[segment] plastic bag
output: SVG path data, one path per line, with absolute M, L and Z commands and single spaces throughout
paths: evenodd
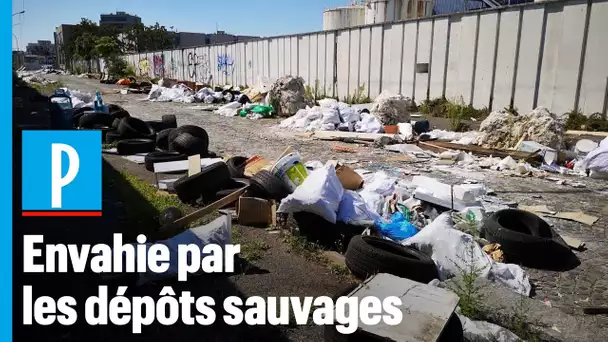
M 327 165 L 321 168 L 311 171 L 308 176 L 303 182 L 294 192 L 282 200 L 277 211 L 278 212 L 291 213 L 304 211 L 312 213 L 317 215 L 332 223 L 336 223 L 338 208 L 343 196 L 344 190 L 333 166 Z
M 327 108 L 322 108 L 322 123 L 325 124 L 340 124 L 341 122 L 339 113 L 337 109 Z
M 406 220 L 405 216 L 401 212 L 397 211 L 391 217 L 389 222 L 385 222 L 382 220 L 376 220 L 376 227 L 380 230 L 381 234 L 388 237 L 393 240 L 398 241 L 404 240 L 409 238 L 415 235 L 419 231 L 416 227 Z
M 380 219 L 380 216 L 373 210 L 368 205 L 359 193 L 349 190 L 345 190 L 341 201 L 339 207 L 337 215 L 337 220 L 349 224 L 354 224 L 363 221 L 376 221 Z

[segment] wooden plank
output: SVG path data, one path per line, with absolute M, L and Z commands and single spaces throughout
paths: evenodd
M 158 163 L 154 163 L 154 173 L 162 173 L 182 171 L 187 171 L 189 167 L 189 163 L 188 160 L 181 160 L 177 161 Z M 201 161 L 201 168 L 211 165 L 218 162 L 223 162 L 223 159 L 219 158 L 202 158 Z
M 373 141 L 381 137 L 395 137 L 395 134 L 373 133 L 344 132 L 338 131 L 316 131 L 313 135 L 314 138 L 325 140 L 332 140 L 351 139 L 367 141 Z
M 245 193 L 249 186 L 247 185 L 220 199 L 179 219 L 169 224 L 164 225 L 160 230 L 165 231 L 180 227 L 183 227 L 194 221 L 203 217 L 213 212 L 214 211 L 234 202 L 239 198 Z
M 430 147 L 429 149 L 433 148 L 435 149 L 442 148 L 446 150 L 459 150 L 474 153 L 472 154 L 491 156 L 503 158 L 509 156 L 513 157 L 515 159 L 529 159 L 535 153 L 531 153 L 518 151 L 503 150 L 487 148 L 475 145 L 465 145 L 453 143 L 442 141 L 434 141 L 431 143 L 419 142 L 420 147 Z
M 402 323 L 395 326 L 386 325 L 381 321 L 378 325 L 368 326 L 359 321 L 359 329 L 371 334 L 393 341 L 424 341 L 429 342 L 436 341 L 456 308 L 459 299 L 457 295 L 445 289 L 417 282 L 404 278 L 400 278 L 393 275 L 380 273 L 372 277 L 348 295 L 360 298 L 370 296 L 377 297 L 381 301 L 390 296 L 395 296 L 401 298 L 403 305 L 399 307 L 403 315 Z
M 564 133 L 567 135 L 589 136 L 606 137 L 608 137 L 608 132 L 601 132 L 587 131 L 573 130 L 569 130 Z

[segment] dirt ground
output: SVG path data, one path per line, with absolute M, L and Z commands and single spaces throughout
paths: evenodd
M 221 155 L 239 155 L 250 156 L 256 154 L 272 159 L 280 155 L 287 145 L 291 145 L 299 150 L 304 160 L 318 160 L 323 162 L 332 159 L 357 162 L 350 166 L 372 170 L 384 170 L 390 173 L 403 176 L 403 169 L 425 173 L 451 183 L 456 183 L 466 179 L 477 179 L 496 192 L 499 198 L 525 205 L 546 205 L 554 211 L 581 211 L 600 218 L 593 226 L 565 220 L 548 219 L 559 233 L 585 242 L 587 249 L 576 253 L 581 265 L 567 271 L 552 271 L 527 269 L 535 289 L 535 297 L 541 307 L 543 300 L 566 313 L 576 316 L 578 320 L 604 328 L 608 328 L 608 318 L 601 316 L 586 316 L 581 309 L 586 306 L 608 306 L 608 246 L 607 242 L 608 214 L 608 183 L 585 178 L 574 179 L 585 184 L 586 188 L 576 188 L 558 184 L 554 181 L 533 178 L 505 177 L 500 172 L 488 171 L 482 173 L 466 171 L 457 166 L 442 171 L 431 168 L 425 163 L 411 164 L 390 160 L 396 154 L 372 147 L 358 146 L 356 153 L 332 152 L 332 146 L 340 143 L 313 140 L 273 128 L 280 120 L 270 119 L 256 121 L 242 118 L 229 118 L 196 109 L 198 104 L 164 103 L 141 101 L 147 96 L 141 94 L 117 95 L 104 95 L 104 102 L 121 105 L 133 116 L 146 120 L 159 120 L 163 114 L 176 114 L 178 125 L 195 124 L 206 129 L 210 137 L 210 149 Z M 279 244 L 272 241 L 279 265 L 266 265 L 270 268 L 281 269 L 285 274 L 276 274 L 271 282 L 261 280 L 258 285 L 245 285 L 253 288 L 273 286 L 291 281 L 294 270 L 299 270 L 281 262 L 282 251 Z M 58 78 L 70 88 L 91 91 L 115 87 L 101 84 L 97 81 L 67 76 L 52 76 Z M 293 284 L 279 291 L 284 294 L 290 294 L 304 285 Z M 313 288 L 317 286 L 314 281 L 306 283 Z

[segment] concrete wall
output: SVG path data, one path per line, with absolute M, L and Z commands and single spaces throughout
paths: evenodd
M 213 84 L 255 85 L 261 77 L 275 78 L 285 75 L 301 75 L 313 88 L 316 80 L 322 94 L 343 98 L 364 86 L 364 94 L 373 98 L 386 89 L 411 97 L 418 103 L 428 98 L 446 97 L 461 100 L 478 108 L 500 109 L 512 105 L 520 111 L 528 111 L 537 106 L 543 106 L 560 115 L 578 107 L 587 115 L 597 112 L 606 112 L 608 87 L 608 0 L 565 0 L 534 3 L 476 12 L 461 13 L 407 21 L 370 25 L 346 29 L 267 38 L 237 43 L 125 56 L 140 74 L 152 77 L 169 77 L 205 83 L 210 79 Z

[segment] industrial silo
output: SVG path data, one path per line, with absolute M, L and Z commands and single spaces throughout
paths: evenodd
M 323 11 L 323 30 L 333 30 L 356 26 L 363 25 L 365 24 L 365 6 L 353 5 L 352 6 L 340 7 Z

